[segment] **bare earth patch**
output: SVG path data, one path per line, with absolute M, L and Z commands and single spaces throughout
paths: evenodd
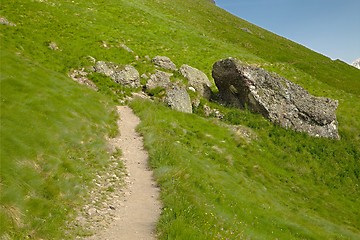
M 122 196 L 120 202 L 115 203 L 113 207 L 113 220 L 104 229 L 97 231 L 96 235 L 86 238 L 90 240 L 110 240 L 114 239 L 141 240 L 149 240 L 156 239 L 156 235 L 155 230 L 157 221 L 160 215 L 161 209 L 161 205 L 159 199 L 159 191 L 152 177 L 152 172 L 149 168 L 147 163 L 148 155 L 143 146 L 143 138 L 134 130 L 140 121 L 128 106 L 119 106 L 118 111 L 120 118 L 118 124 L 120 132 L 120 136 L 110 140 L 113 147 L 118 148 L 122 150 L 122 159 L 127 170 L 127 175 L 126 182 L 128 183 L 125 189 L 115 189 L 120 192 Z

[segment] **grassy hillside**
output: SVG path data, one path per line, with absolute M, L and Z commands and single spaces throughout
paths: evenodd
M 106 90 L 105 78 L 94 76 L 101 91 L 97 93 L 78 85 L 66 76 L 71 69 L 90 66 L 89 57 L 121 64 L 133 64 L 141 73 L 154 71 L 154 67 L 144 56 L 166 55 L 179 66 L 185 63 L 202 70 L 210 77 L 212 64 L 219 59 L 231 56 L 278 73 L 299 84 L 317 96 L 326 96 L 339 100 L 338 117 L 341 140 L 314 139 L 301 134 L 283 130 L 273 126 L 259 116 L 243 111 L 214 106 L 226 113 L 225 123 L 243 125 L 256 136 L 249 142 L 231 132 L 219 122 L 199 116 L 175 113 L 159 105 L 136 101 L 133 106 L 144 122 L 140 129 L 145 137 L 157 178 L 162 188 L 162 197 L 165 207 L 158 229 L 162 239 L 236 239 L 240 237 L 259 239 L 360 239 L 360 178 L 360 71 L 340 61 L 330 59 L 231 15 L 204 0 L 21 0 L 2 0 L 0 4 L 0 16 L 5 17 L 17 26 L 0 25 L 1 134 L 0 237 L 59 239 L 70 235 L 61 227 L 67 219 L 71 221 L 71 211 L 78 203 L 96 171 L 106 165 L 108 157 L 104 136 L 114 134 L 115 118 L 113 107 L 117 99 L 116 93 Z M 60 50 L 50 50 L 48 44 L 55 42 Z M 121 44 L 126 44 L 133 52 L 126 51 Z
M 271 124 L 260 116 L 244 111 L 223 109 L 227 124 L 242 124 L 251 137 L 236 133 L 217 120 L 175 112 L 153 103 L 142 101 L 136 101 L 132 105 L 143 121 L 139 129 L 144 136 L 151 159 L 151 165 L 155 170 L 155 174 L 162 188 L 162 195 L 165 206 L 159 226 L 162 239 L 270 239 L 274 238 L 285 239 L 359 239 L 359 201 L 358 197 L 359 157 L 358 145 L 343 141 L 339 142 L 327 139 L 315 139 L 302 134 L 287 131 Z
M 112 111 L 112 106 L 107 99 L 77 84 L 63 75 L 43 67 L 34 62 L 21 56 L 17 56 L 12 52 L 1 49 L 1 72 L 0 76 L 1 86 L 1 169 L 0 220 L 1 224 L 0 235 L 4 240 L 7 233 L 13 239 L 23 239 L 26 235 L 30 238 L 60 238 L 65 234 L 64 222 L 77 206 L 81 206 L 81 197 L 85 195 L 95 172 L 105 167 L 109 158 L 109 154 L 106 150 L 105 136 L 114 135 L 117 131 L 115 123 L 116 115 Z

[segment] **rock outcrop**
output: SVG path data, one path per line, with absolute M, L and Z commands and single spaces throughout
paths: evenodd
M 58 45 L 54 42 L 49 42 L 48 47 L 50 49 L 56 51 L 60 50 L 59 49 Z
M 170 82 L 170 78 L 173 74 L 157 70 L 156 70 L 155 74 L 152 74 L 146 84 L 146 89 L 150 89 L 149 90 L 156 88 L 157 87 L 167 88 L 166 87 Z
M 172 73 L 156 70 L 154 74 L 151 74 L 145 86 L 146 92 L 150 95 L 158 98 L 170 107 L 175 110 L 187 113 L 192 113 L 192 104 L 191 99 L 184 84 L 178 81 L 177 82 L 171 81 L 171 77 L 175 74 Z M 151 60 L 156 66 L 165 70 L 176 71 L 177 69 L 175 64 L 171 60 L 171 59 L 165 56 L 157 56 Z M 153 93 L 151 90 L 155 89 L 160 88 L 161 94 L 158 95 Z
M 152 61 L 155 65 L 164 69 L 171 70 L 171 71 L 175 71 L 177 70 L 176 66 L 171 60 L 171 59 L 165 56 L 157 56 L 153 58 Z
M 353 62 L 352 65 L 353 66 L 356 68 L 360 69 L 360 58 L 359 58 Z
M 208 99 L 210 99 L 211 95 L 211 83 L 206 75 L 201 71 L 188 65 L 185 64 L 180 67 L 180 73 L 189 81 L 188 84 L 190 87 L 194 88 L 197 93 L 202 97 Z
M 87 78 L 88 74 L 89 73 L 85 71 L 83 67 L 82 69 L 75 69 L 70 72 L 69 73 L 69 77 L 70 77 L 75 81 L 82 85 L 84 85 L 96 91 L 98 91 L 98 89 L 96 85 L 89 79 Z
M 128 87 L 132 87 L 135 88 L 140 86 L 140 77 L 139 73 L 134 67 L 130 65 L 121 66 L 110 62 L 98 61 L 96 63 L 94 68 L 96 73 L 97 72 L 103 74 L 109 77 L 115 81 L 115 82 Z
M 166 92 L 166 96 L 164 100 L 164 102 L 168 104 L 172 109 L 182 112 L 188 113 L 192 113 L 192 106 L 190 97 L 186 90 L 185 86 L 182 85 L 178 83 L 169 83 L 165 88 Z
M 146 90 L 151 90 L 159 87 L 164 89 L 165 95 L 161 100 L 173 109 L 179 111 L 188 113 L 192 113 L 192 106 L 190 97 L 186 89 L 185 85 L 179 83 L 175 83 L 171 82 L 170 78 L 173 74 L 157 70 L 155 73 L 151 75 L 146 85 Z
M 337 125 L 338 125 L 335 112 L 338 105 L 338 101 L 323 97 L 316 97 L 309 94 L 306 90 L 282 77 L 272 74 L 262 69 L 243 64 L 237 59 L 231 58 L 219 61 L 214 64 L 212 74 L 219 91 L 220 98 L 224 103 L 241 108 L 248 107 L 251 111 L 260 113 L 271 121 L 285 128 L 290 128 L 301 132 L 305 132 L 312 136 L 332 138 L 339 139 Z

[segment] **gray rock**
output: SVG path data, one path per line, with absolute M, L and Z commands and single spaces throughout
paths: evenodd
M 211 83 L 206 75 L 201 71 L 188 65 L 184 64 L 185 65 L 182 65 L 180 69 L 180 73 L 189 81 L 189 86 L 194 88 L 199 94 L 202 98 L 210 99 L 211 95 Z
M 89 79 L 87 77 L 88 73 L 83 69 L 76 69 L 69 72 L 69 77 L 70 77 L 75 81 L 82 85 L 84 85 L 96 91 L 98 90 L 97 86 Z
M 197 108 L 199 107 L 201 102 L 199 98 L 192 98 L 191 101 L 191 103 L 193 107 L 194 108 L 192 109 Z
M 248 33 L 253 34 L 252 31 L 247 28 L 243 27 L 245 28 L 241 28 L 241 30 Z
M 359 58 L 353 62 L 352 63 L 351 65 L 355 67 L 356 68 L 360 69 L 360 58 Z
M 166 87 L 166 96 L 164 100 L 172 109 L 182 112 L 188 113 L 192 113 L 192 106 L 190 97 L 186 90 L 186 87 L 181 85 L 178 83 L 169 83 Z
M 203 106 L 204 115 L 207 117 L 214 117 L 219 119 L 223 119 L 224 118 L 224 114 L 221 113 L 220 110 L 216 109 L 212 109 L 210 106 L 206 105 Z
M 170 78 L 173 74 L 160 71 L 156 70 L 155 74 L 152 74 L 146 84 L 146 88 L 149 89 L 153 89 L 157 87 L 161 87 L 165 88 L 170 82 Z
M 164 102 L 173 109 L 179 111 L 188 113 L 192 113 L 192 106 L 190 96 L 186 90 L 186 86 L 179 82 L 174 84 L 170 79 L 173 74 L 157 70 L 155 73 L 151 75 L 146 85 L 146 89 L 150 90 L 159 87 L 163 88 L 165 91 L 165 96 L 160 97 L 160 100 Z
M 50 42 L 48 46 L 48 48 L 55 51 L 59 50 L 59 49 L 58 45 L 54 42 Z
M 12 26 L 16 26 L 16 24 L 11 22 L 4 17 L 0 17 L 0 24 L 3 25 Z
M 282 77 L 272 74 L 262 69 L 243 64 L 239 60 L 230 58 L 219 61 L 214 64 L 212 74 L 219 91 L 220 98 L 224 103 L 241 108 L 248 107 L 251 111 L 260 113 L 271 121 L 285 128 L 290 128 L 301 132 L 305 132 L 312 136 L 333 138 L 339 140 L 336 115 L 335 111 L 338 105 L 338 101 L 323 97 L 316 97 L 309 94 L 306 90 Z
M 128 47 L 128 46 L 123 43 L 119 45 L 119 46 L 125 50 L 130 53 L 134 53 L 134 51 Z
M 152 61 L 155 65 L 164 69 L 170 70 L 174 71 L 177 70 L 176 66 L 171 60 L 171 59 L 165 56 L 157 56 L 153 58 Z
M 115 70 L 117 67 L 117 65 L 113 64 L 113 63 L 101 61 L 97 61 L 94 68 L 95 68 L 95 72 L 97 72 L 105 75 L 109 77 L 113 74 L 114 74 Z
M 114 77 L 114 81 L 125 86 L 127 86 L 135 88 L 140 86 L 140 77 L 138 72 L 133 66 L 129 65 L 125 65 L 124 69 L 123 69 L 119 71 L 115 71 Z
M 98 210 L 95 208 L 90 208 L 88 211 L 88 215 L 92 216 L 93 215 L 98 214 Z
M 131 87 L 135 88 L 140 86 L 140 77 L 139 73 L 134 67 L 130 65 L 120 66 L 110 62 L 98 61 L 95 66 L 95 71 L 99 73 L 103 74 L 109 77 L 115 81 L 115 82 L 128 87 Z

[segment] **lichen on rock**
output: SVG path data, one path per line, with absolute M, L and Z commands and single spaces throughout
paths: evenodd
M 339 139 L 338 128 L 338 123 L 336 117 L 336 109 L 338 105 L 338 101 L 323 97 L 316 97 L 310 94 L 304 89 L 298 85 L 280 76 L 270 73 L 263 69 L 247 65 L 234 58 L 229 58 L 215 62 L 212 73 L 216 84 L 219 90 L 220 100 L 229 105 L 241 108 L 247 107 L 254 112 L 260 113 L 271 121 L 285 128 L 289 128 L 301 132 L 305 132 L 312 136 Z
M 96 73 L 97 72 L 109 77 L 115 82 L 125 86 L 128 87 L 136 88 L 140 86 L 140 77 L 139 73 L 134 67 L 130 65 L 127 65 L 121 66 L 111 62 L 97 61 L 94 68 Z
M 175 71 L 177 70 L 176 65 L 172 62 L 170 58 L 165 56 L 157 56 L 153 58 L 152 61 L 156 66 L 167 70 Z
M 194 89 L 200 96 L 201 97 L 208 99 L 210 99 L 212 93 L 211 90 L 211 83 L 206 75 L 201 71 L 195 68 L 185 64 L 180 67 L 180 73 L 189 81 L 188 85 Z

